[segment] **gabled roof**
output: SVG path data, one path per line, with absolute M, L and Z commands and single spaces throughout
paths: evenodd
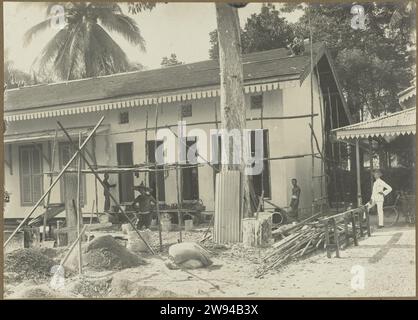
M 416 107 L 407 109 L 369 120 L 332 130 L 332 131 L 336 136 L 336 138 L 340 140 L 358 138 L 364 138 L 380 136 L 393 136 L 409 134 L 416 134 Z
M 200 62 L 146 71 L 137 71 L 85 79 L 42 85 L 38 85 L 9 90 L 5 91 L 5 111 L 15 111 L 84 102 L 90 102 L 113 98 L 127 97 L 195 88 L 214 86 L 218 86 L 220 81 L 218 60 L 208 60 Z M 268 78 L 276 78 L 280 81 L 295 79 L 300 79 L 309 71 L 310 57 L 308 49 L 302 56 L 290 56 L 287 48 L 282 48 L 243 55 L 244 83 L 256 82 Z M 323 55 L 323 43 L 314 43 L 313 48 L 314 56 Z

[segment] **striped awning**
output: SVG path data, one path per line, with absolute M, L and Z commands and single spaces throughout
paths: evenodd
M 378 136 L 387 137 L 412 134 L 416 134 L 416 107 L 407 109 L 394 113 L 382 116 L 371 120 L 358 123 L 332 130 L 332 133 L 337 140 L 344 140 L 361 138 L 378 137 Z
M 9 133 L 4 135 L 4 144 L 13 143 L 41 142 L 44 141 L 53 140 L 55 137 L 55 130 L 42 130 L 44 131 L 39 131 L 20 133 Z M 66 129 L 68 133 L 71 137 L 78 137 L 79 132 L 83 133 L 84 137 L 94 128 L 90 126 L 85 126 L 83 127 L 75 127 Z M 105 132 L 109 130 L 110 125 L 102 125 L 96 130 L 96 134 Z M 65 135 L 62 130 L 57 130 L 57 140 L 65 139 Z
M 37 119 L 71 115 L 93 112 L 97 112 L 117 109 L 137 107 L 152 105 L 159 103 L 184 102 L 193 100 L 217 97 L 220 95 L 220 89 L 214 88 L 215 89 L 195 90 L 173 94 L 157 94 L 152 96 L 140 97 L 133 99 L 122 99 L 110 102 L 71 107 L 65 106 L 49 107 L 43 110 L 34 112 L 25 112 L 21 113 L 15 112 L 5 112 L 4 119 L 10 122 L 16 121 Z M 300 80 L 291 80 L 289 81 L 274 82 L 246 85 L 244 87 L 244 92 L 248 94 L 300 86 Z

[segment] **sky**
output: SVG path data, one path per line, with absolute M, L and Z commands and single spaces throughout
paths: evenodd
M 215 7 L 213 3 L 160 3 L 151 11 L 146 11 L 132 16 L 136 21 L 146 42 L 146 52 L 141 52 L 138 47 L 133 46 L 116 34 L 111 35 L 126 53 L 132 62 L 138 62 L 148 69 L 159 68 L 163 57 L 175 53 L 180 61 L 188 63 L 209 59 L 209 33 L 216 28 L 216 22 Z M 39 34 L 30 45 L 24 46 L 22 41 L 24 33 L 32 26 L 45 19 L 45 9 L 40 8 L 32 3 L 4 2 L 4 44 L 9 57 L 13 62 L 15 68 L 31 73 L 31 67 L 34 60 L 44 46 L 57 30 L 51 29 Z M 251 14 L 260 12 L 261 3 L 250 3 L 245 8 L 239 9 L 240 25 L 244 26 L 247 19 Z M 284 14 L 283 16 L 290 22 L 296 22 L 300 14 Z M 123 9 L 127 14 L 127 8 L 126 4 L 121 4 Z M 281 5 L 276 3 L 276 8 Z

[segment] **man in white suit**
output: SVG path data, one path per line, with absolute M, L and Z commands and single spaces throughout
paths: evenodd
M 381 179 L 382 173 L 380 170 L 375 170 L 373 174 L 374 174 L 375 181 L 373 185 L 372 195 L 370 200 L 367 204 L 367 209 L 369 210 L 376 205 L 378 213 L 378 228 L 384 228 L 384 215 L 383 211 L 384 197 L 388 195 L 392 190 L 391 186 L 389 185 Z

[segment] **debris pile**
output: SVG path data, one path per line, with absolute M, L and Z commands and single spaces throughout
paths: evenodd
M 6 254 L 5 258 L 4 267 L 4 271 L 17 274 L 24 279 L 43 280 L 51 276 L 51 269 L 56 263 L 50 258 L 42 253 L 38 249 L 32 248 L 26 248 L 22 249 L 19 249 Z
M 145 264 L 145 260 L 129 251 L 110 235 L 105 235 L 95 239 L 86 246 L 83 253 L 82 260 L 84 265 L 95 271 L 118 270 L 134 267 Z M 76 271 L 78 258 L 76 254 L 73 254 L 73 258 L 70 264 Z

